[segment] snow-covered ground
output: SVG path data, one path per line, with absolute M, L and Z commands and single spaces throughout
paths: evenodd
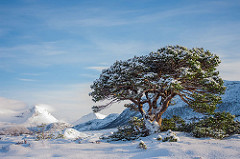
M 141 140 L 131 141 L 119 141 L 109 142 L 105 141 L 97 142 L 100 136 L 107 133 L 108 135 L 112 130 L 103 130 L 99 131 L 92 131 L 81 133 L 82 137 L 81 140 L 74 141 L 73 139 L 66 139 L 44 140 L 36 141 L 31 136 L 25 137 L 27 144 L 17 144 L 18 142 L 22 142 L 24 136 L 1 136 L 0 145 L 0 158 L 5 159 L 23 159 L 27 158 L 46 159 L 52 158 L 73 159 L 119 159 L 117 158 L 126 159 L 130 158 L 133 159 L 155 159 L 157 158 L 192 159 L 240 159 L 240 135 L 235 135 L 229 138 L 222 140 L 218 140 L 207 138 L 198 139 L 181 132 L 176 133 L 181 140 L 177 142 L 164 142 L 156 140 L 157 134 L 148 137 L 140 138 L 147 146 L 146 150 L 137 148 Z M 160 135 L 165 136 L 164 132 Z

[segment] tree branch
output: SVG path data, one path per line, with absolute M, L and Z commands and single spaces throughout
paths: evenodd
M 118 99 L 113 99 L 112 101 L 104 105 L 96 106 L 92 106 L 92 108 L 93 112 L 97 113 L 98 112 L 113 104 L 114 103 L 118 102 Z

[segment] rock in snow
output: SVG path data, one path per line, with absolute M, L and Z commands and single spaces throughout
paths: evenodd
M 83 133 L 71 128 L 68 128 L 63 131 L 64 138 L 69 139 L 71 139 L 84 138 L 88 136 L 84 133 Z

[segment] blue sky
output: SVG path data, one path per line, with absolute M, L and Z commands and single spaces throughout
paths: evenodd
M 143 55 L 156 50 L 167 45 L 182 45 L 189 48 L 196 47 L 203 47 L 220 56 L 222 63 L 219 69 L 222 77 L 227 80 L 240 80 L 239 62 L 240 58 L 240 1 L 236 0 L 217 0 L 213 1 L 209 0 L 173 0 L 169 1 L 161 0 L 121 0 L 117 1 L 107 0 L 54 0 L 50 1 L 44 0 L 0 0 L 0 98 L 0 104 L 7 106 L 6 101 L 18 101 L 24 103 L 21 105 L 31 105 L 39 103 L 50 104 L 55 110 L 55 112 L 58 116 L 67 120 L 73 120 L 90 111 L 93 104 L 88 96 L 90 84 L 98 77 L 102 69 L 108 67 L 117 60 L 122 60 L 130 58 L 136 55 Z M 105 112 L 119 111 L 118 105 Z

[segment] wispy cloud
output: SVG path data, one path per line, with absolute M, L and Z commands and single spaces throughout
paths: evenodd
M 5 58 L 5 59 L 0 65 L 0 67 L 4 68 L 5 67 L 14 67 L 15 65 L 30 66 L 41 67 L 45 67 L 60 64 L 78 63 L 82 62 L 86 62 L 91 60 L 94 59 L 91 55 L 92 54 L 85 53 L 91 51 L 91 47 L 89 51 L 87 45 L 81 46 L 83 45 L 77 45 L 71 41 L 66 41 L 44 42 L 37 43 L 33 44 L 25 44 L 13 46 L 5 47 L 0 47 L 0 57 Z
M 88 57 L 88 53 L 99 51 L 100 54 L 111 55 L 111 54 L 124 55 L 128 54 L 135 55 L 141 52 L 145 52 L 153 51 L 159 47 L 159 40 L 155 43 L 132 39 L 124 41 L 109 40 L 105 39 L 94 32 L 88 31 L 89 27 L 105 27 L 122 26 L 144 24 L 154 22 L 161 23 L 162 19 L 168 21 L 169 17 L 179 17 L 183 15 L 194 14 L 203 14 L 215 11 L 209 9 L 209 5 L 205 5 L 205 7 L 200 7 L 196 5 L 184 6 L 180 8 L 162 9 L 149 9 L 146 11 L 142 9 L 130 8 L 121 9 L 108 8 L 101 6 L 67 6 L 63 8 L 51 8 L 43 5 L 33 6 L 32 8 L 26 7 L 19 7 L 9 8 L 14 13 L 9 13 L 10 19 L 11 19 L 8 24 L 15 27 L 20 25 L 22 27 L 26 25 L 20 20 L 19 16 L 26 16 L 37 21 L 42 28 L 42 26 L 56 30 L 60 30 L 66 33 L 78 32 L 78 36 L 91 42 L 95 45 L 95 49 L 91 48 L 92 46 L 88 46 L 84 43 L 80 42 L 76 43 L 72 43 L 72 41 L 62 41 L 40 42 L 32 44 L 26 44 L 14 46 L 9 48 L 5 47 L 0 48 L 1 56 L 11 56 L 12 61 L 18 63 L 25 65 L 42 66 L 49 66 L 57 64 L 72 63 L 78 63 L 92 60 L 94 57 Z M 83 55 L 84 53 L 84 60 L 77 58 Z M 6 13 L 9 9 L 4 9 Z
M 224 64 L 220 66 L 218 70 L 220 71 L 220 73 L 221 77 L 225 80 L 229 80 L 234 81 L 234 80 L 239 81 L 240 77 L 239 70 L 240 66 L 239 62 L 229 63 L 225 63 L 225 62 L 221 64 Z
M 191 14 L 208 13 L 212 11 L 212 9 L 208 9 L 207 5 L 203 6 L 199 6 L 194 5 L 186 7 L 184 5 L 180 8 L 176 8 L 166 9 L 159 7 L 162 9 L 152 8 L 137 9 L 135 8 L 125 7 L 120 9 L 108 7 L 106 7 L 103 5 L 99 6 L 83 5 L 79 4 L 75 6 L 69 6 L 52 8 L 42 4 L 27 6 L 21 6 L 1 7 L 2 12 L 9 16 L 3 16 L 0 21 L 2 24 L 6 24 L 6 21 L 8 21 L 7 25 L 11 28 L 16 28 L 16 26 L 27 26 L 29 21 L 30 23 L 32 19 L 36 24 L 32 24 L 37 28 L 42 29 L 42 27 L 49 27 L 55 29 L 59 29 L 70 32 L 75 31 L 82 30 L 75 28 L 82 27 L 108 27 L 129 25 L 134 24 L 154 22 L 171 17 L 181 16 L 187 14 Z M 22 17 L 27 17 L 26 21 L 21 21 Z M 39 22 L 41 24 L 38 27 Z M 68 29 L 73 28 L 75 29 Z
M 123 41 L 115 40 L 115 41 L 107 39 L 101 38 L 101 39 L 94 37 L 91 38 L 92 42 L 98 50 L 101 50 L 102 54 L 105 55 L 114 56 L 118 58 L 121 57 L 121 59 L 124 59 L 132 57 L 135 55 L 141 55 L 142 53 L 146 54 L 152 51 L 154 51 L 158 49 L 160 47 L 158 42 L 149 42 L 137 40 L 127 40 Z M 113 59 L 116 60 L 118 59 Z
M 164 9 L 165 8 L 159 9 L 154 8 L 148 9 L 150 8 L 140 9 L 132 9 L 128 8 L 123 10 L 112 8 L 112 9 L 104 7 L 92 8 L 90 6 L 86 9 L 85 7 L 80 9 L 75 7 L 68 8 L 63 10 L 69 10 L 67 13 L 62 10 L 57 10 L 51 11 L 52 17 L 47 16 L 50 14 L 45 14 L 37 15 L 45 19 L 45 20 L 49 27 L 64 29 L 64 30 L 70 27 L 111 27 L 115 26 L 134 25 L 144 23 L 142 24 L 164 20 L 173 17 L 179 17 L 183 15 L 190 15 L 188 14 L 194 15 L 212 13 L 215 11 L 211 6 L 210 2 L 207 6 L 205 2 L 202 4 L 194 5 L 182 6 L 178 8 Z M 63 22 L 60 17 L 65 17 Z M 61 12 L 65 12 L 64 16 Z M 49 12 L 48 10 L 44 12 Z M 208 8 L 211 7 L 211 9 Z M 71 31 L 73 30 L 68 30 Z
M 22 73 L 22 75 L 31 76 L 40 76 L 42 74 L 38 73 Z
M 13 99 L 6 98 L 4 97 L 0 97 L 0 114 L 11 113 L 15 113 L 21 110 L 24 110 L 26 108 L 26 104 L 22 101 L 17 100 Z
M 98 71 L 102 71 L 103 69 L 107 69 L 109 67 L 101 66 L 90 66 L 92 67 L 87 67 L 87 69 L 89 69 Z
M 0 50 L 1 54 L 5 56 L 6 57 L 14 57 L 13 55 L 19 54 L 22 53 L 30 55 L 35 55 L 48 56 L 57 55 L 66 54 L 67 52 L 61 50 L 60 45 L 61 47 L 61 43 L 59 42 L 41 42 L 39 43 L 31 44 L 27 44 L 19 45 L 8 47 L 1 47 Z
M 227 60 L 230 59 L 239 61 L 240 59 L 240 51 L 239 47 L 240 35 L 240 22 L 238 21 L 228 21 L 223 24 L 220 25 L 222 26 L 218 26 L 218 21 L 212 21 L 211 25 L 209 25 L 205 27 L 200 30 L 199 28 L 195 28 L 195 30 L 186 30 L 180 33 L 179 36 L 179 41 L 180 41 L 191 46 L 198 47 L 203 47 L 206 49 L 208 49 L 214 53 L 218 54 L 223 60 Z
M 17 80 L 28 82 L 36 82 L 37 80 L 32 79 L 20 78 Z

